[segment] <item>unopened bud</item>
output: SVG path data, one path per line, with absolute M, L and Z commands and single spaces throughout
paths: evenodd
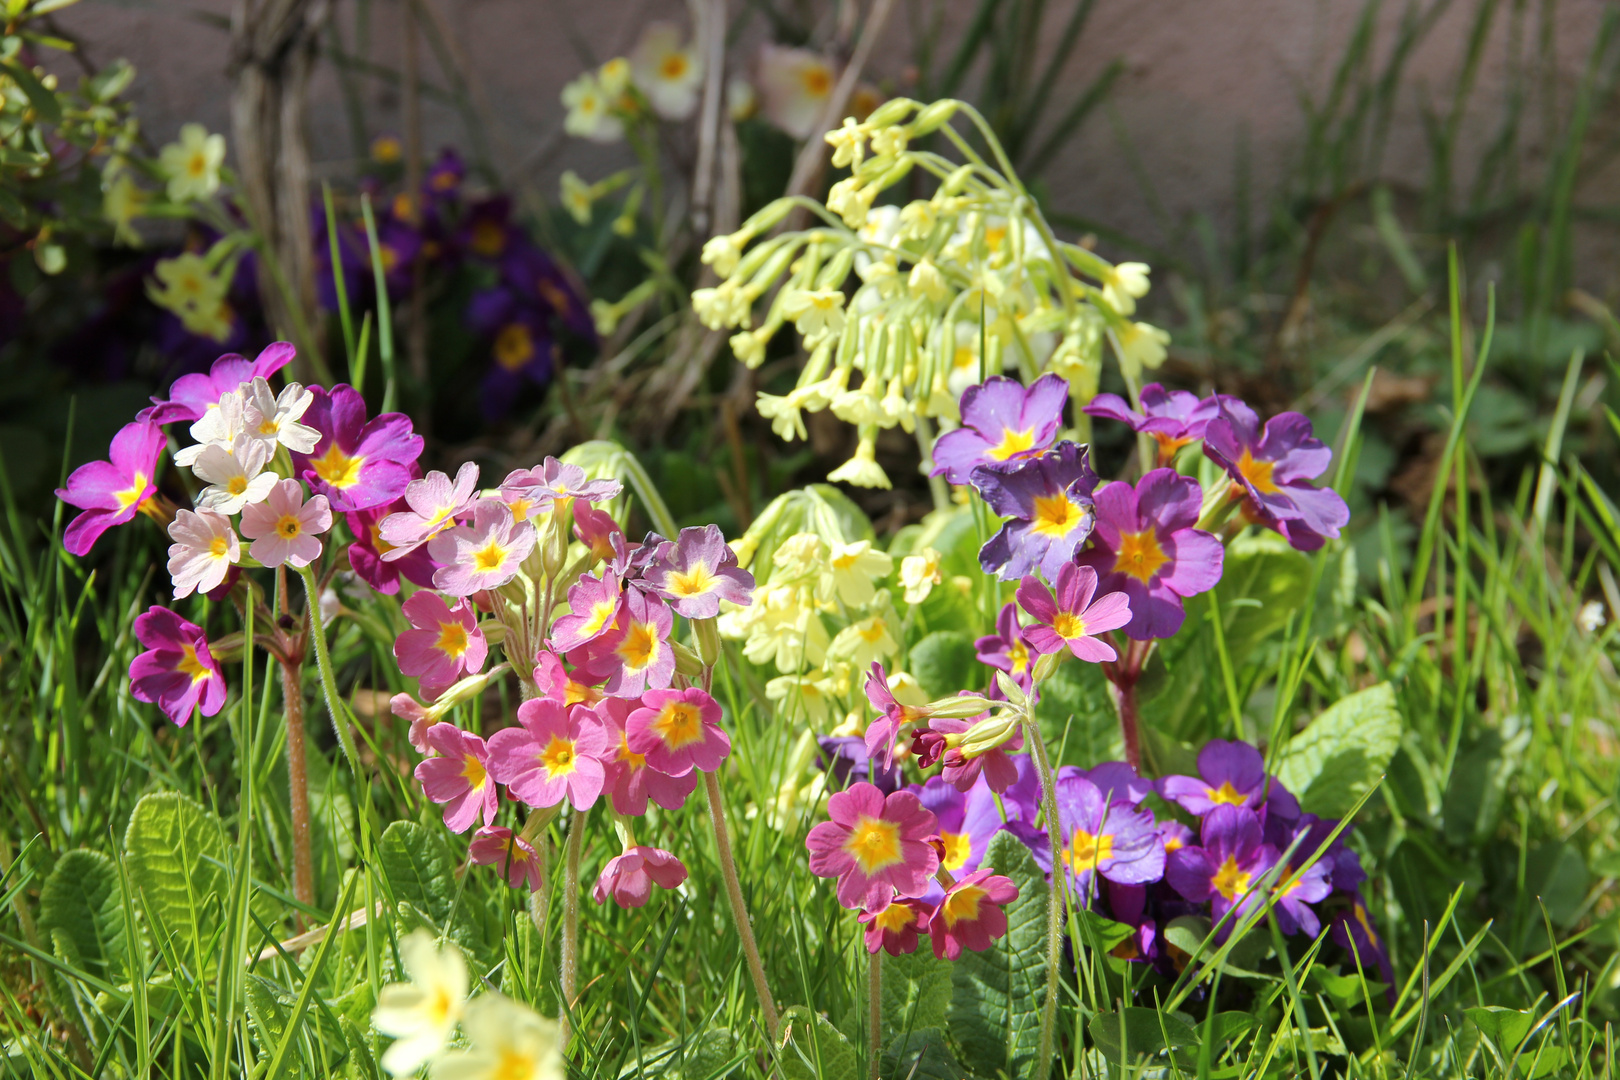
M 240 659 L 244 646 L 244 635 L 241 631 L 228 634 L 208 643 L 208 650 L 217 663 L 226 663 Z
M 1020 712 L 1012 709 L 1000 709 L 956 738 L 955 746 L 966 758 L 972 758 L 1002 746 L 1017 734 L 1021 718 Z
M 688 647 L 677 642 L 670 642 L 675 659 L 676 672 L 688 678 L 696 678 L 702 675 L 705 666 L 698 653 Z
M 699 657 L 704 667 L 712 667 L 722 655 L 722 646 L 717 625 L 717 617 L 693 620 L 692 626 Z
M 894 98 L 881 105 L 867 117 L 866 126 L 870 128 L 879 128 L 902 122 L 911 109 L 918 104 L 909 98 Z
M 542 566 L 547 579 L 554 579 L 561 571 L 566 560 L 569 541 L 570 521 L 571 515 L 560 500 L 554 508 L 546 528 L 542 532 L 541 543 L 542 549 Z
M 942 100 L 930 104 L 922 108 L 910 126 L 910 133 L 913 139 L 929 134 L 945 124 L 953 117 L 960 103 L 954 100 Z
M 930 702 L 924 707 L 927 715 L 934 718 L 955 719 L 970 719 L 986 712 L 996 704 L 988 699 L 978 695 L 959 695 Z

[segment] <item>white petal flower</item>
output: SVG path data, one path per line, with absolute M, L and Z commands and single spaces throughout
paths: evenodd
M 167 567 L 172 579 L 175 599 L 182 598 L 194 592 L 209 592 L 222 584 L 232 565 L 240 560 L 240 543 L 225 515 L 204 509 L 195 512 L 181 509 L 167 531 L 174 542 L 169 548 Z
M 280 477 L 275 473 L 264 471 L 271 455 L 270 445 L 246 434 L 237 436 L 229 448 L 211 443 L 198 455 L 193 465 L 193 473 L 209 484 L 197 495 L 197 506 L 228 515 L 239 513 L 245 506 L 265 500 Z
M 565 120 L 565 129 L 569 134 L 599 142 L 613 142 L 623 137 L 623 123 L 612 111 L 611 99 L 593 73 L 585 73 L 565 86 L 561 96 L 562 102 L 569 110 Z
M 469 978 L 461 953 L 453 947 L 438 948 L 431 933 L 419 928 L 400 942 L 400 956 L 412 982 L 391 984 L 382 989 L 372 1018 L 375 1029 L 397 1039 L 382 1056 L 381 1065 L 395 1076 L 413 1073 L 443 1050 L 464 1010 Z M 435 1076 L 442 1075 L 435 1066 Z
M 279 444 L 295 452 L 306 454 L 312 452 L 320 439 L 320 431 L 299 422 L 314 399 L 312 392 L 295 382 L 289 382 L 278 395 L 272 394 L 268 382 L 261 376 L 254 378 L 245 393 L 244 418 L 245 430 L 251 435 L 272 445 Z
M 1136 262 L 1126 262 L 1113 267 L 1103 278 L 1103 298 L 1119 315 L 1128 316 L 1135 312 L 1135 299 L 1146 295 L 1150 287 L 1148 279 L 1150 268 L 1147 264 Z
M 218 134 L 210 135 L 201 124 L 189 123 L 182 126 L 179 140 L 164 147 L 159 156 L 160 167 L 168 180 L 167 189 L 170 200 L 179 203 L 210 196 L 220 187 L 219 169 L 225 156 L 225 138 Z
M 229 448 L 246 429 L 246 410 L 242 392 L 228 391 L 216 402 L 208 406 L 203 415 L 190 426 L 189 434 L 195 441 L 194 445 L 183 448 L 174 455 L 175 464 L 189 468 L 210 444 Z
M 680 31 L 670 23 L 654 22 L 647 25 L 630 57 L 631 68 L 635 84 L 647 98 L 655 113 L 666 120 L 681 121 L 690 117 L 696 109 L 705 69 L 703 61 L 693 46 L 682 45 Z
M 769 121 L 800 140 L 810 138 L 838 79 L 831 63 L 819 54 L 808 50 L 767 44 L 761 49 L 758 67 L 758 82 L 764 115 Z

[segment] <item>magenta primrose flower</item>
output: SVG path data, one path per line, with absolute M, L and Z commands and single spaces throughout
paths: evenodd
M 132 696 L 141 701 L 156 704 L 174 724 L 184 727 L 196 708 L 205 716 L 213 716 L 220 711 L 227 697 L 227 685 L 219 666 L 212 656 L 202 629 L 167 608 L 154 606 L 135 619 L 135 635 L 146 650 L 132 660 L 129 670 Z
M 938 867 L 938 857 L 927 839 L 937 832 L 937 820 L 911 791 L 897 791 L 886 796 L 870 783 L 859 782 L 828 799 L 829 820 L 812 827 L 806 839 L 811 872 L 821 877 L 837 877 L 837 898 L 844 908 L 879 912 L 895 898 L 921 896 Z
M 423 786 L 425 795 L 433 802 L 445 804 L 444 824 L 457 834 L 475 825 L 481 815 L 486 824 L 493 824 L 498 810 L 496 784 L 487 771 L 489 752 L 484 739 L 441 721 L 426 729 L 425 742 L 434 755 L 419 763 L 415 770 L 415 777 Z
M 1202 399 L 1188 391 L 1167 391 L 1161 384 L 1153 383 L 1143 387 L 1139 396 L 1140 412 L 1133 410 L 1125 400 L 1113 393 L 1100 393 L 1081 409 L 1090 416 L 1112 419 L 1127 424 L 1134 432 L 1151 434 L 1158 446 L 1158 465 L 1168 465 L 1182 447 L 1203 438 L 1208 423 L 1218 413 L 1218 396 Z
M 610 751 L 604 762 L 605 786 L 617 814 L 634 817 L 645 814 L 649 798 L 665 809 L 679 809 L 697 786 L 699 772 L 695 769 L 682 776 L 673 776 L 649 766 L 646 756 L 633 751 L 629 744 L 626 727 L 630 716 L 642 704 L 636 699 L 605 697 L 593 707 L 602 725 Z
M 536 536 L 534 528 L 525 522 L 515 520 L 507 505 L 496 499 L 481 499 L 474 506 L 472 524 L 458 526 L 438 534 L 427 545 L 430 557 L 441 566 L 434 573 L 434 587 L 453 596 L 464 596 L 501 586 L 516 576 L 522 562 L 534 547 Z
M 1273 913 L 1283 933 L 1291 935 L 1298 933 L 1314 938 L 1320 933 L 1321 925 L 1319 917 L 1310 905 L 1326 899 L 1335 888 L 1330 880 L 1329 864 L 1317 859 L 1299 870 L 1292 863 L 1284 866 L 1273 889 Z M 1303 862 L 1311 857 L 1312 851 L 1300 850 L 1293 855 L 1294 862 Z
M 386 561 L 397 561 L 406 557 L 454 524 L 457 517 L 471 509 L 475 501 L 479 469 L 475 463 L 462 464 L 453 482 L 444 472 L 430 471 L 425 478 L 411 480 L 405 488 L 404 499 L 408 509 L 388 515 L 380 522 L 379 535 L 391 548 L 380 556 Z
M 507 785 L 509 794 L 534 808 L 552 806 L 567 798 L 576 810 L 585 810 L 595 803 L 603 788 L 605 776 L 603 762 L 611 753 L 602 725 L 592 710 L 579 706 L 566 707 L 548 699 L 532 699 L 519 705 L 518 713 L 519 726 L 496 731 L 489 741 L 489 771 L 497 782 Z
M 69 476 L 66 486 L 55 491 L 56 497 L 82 510 L 66 528 L 63 539 L 64 549 L 76 556 L 86 555 L 106 529 L 129 522 L 156 491 L 154 479 L 157 462 L 166 445 L 166 437 L 155 423 L 137 421 L 123 427 L 111 441 L 108 461 L 93 461 L 79 467 Z
M 249 555 L 266 567 L 275 567 L 285 564 L 298 568 L 306 567 L 320 557 L 323 543 L 317 537 L 331 528 L 333 518 L 326 496 L 314 495 L 306 502 L 303 497 L 303 487 L 297 480 L 283 479 L 275 484 L 264 501 L 244 506 L 241 516 L 241 535 L 251 540 Z
M 1256 519 L 1281 531 L 1295 547 L 1305 550 L 1319 548 L 1326 538 L 1336 538 L 1350 517 L 1344 500 L 1330 488 L 1318 488 L 1309 482 L 1324 473 L 1331 463 L 1332 451 L 1313 435 L 1311 422 L 1300 413 L 1286 412 L 1268 419 L 1262 432 L 1257 416 L 1247 405 L 1233 398 L 1221 398 L 1219 415 L 1210 420 L 1205 432 L 1204 453 L 1226 470 L 1257 510 Z
M 919 943 L 919 934 L 927 934 L 931 913 L 930 907 L 918 899 L 897 899 L 878 912 L 861 911 L 856 920 L 865 926 L 864 937 L 866 948 L 870 954 L 876 954 L 881 949 L 894 957 L 915 952 Z
M 879 715 L 867 727 L 865 738 L 868 755 L 885 769 L 893 769 L 896 743 L 903 728 L 927 718 L 927 710 L 897 702 L 888 684 L 886 674 L 881 663 L 874 661 L 864 687 L 867 699 Z
M 450 606 L 434 592 L 423 590 L 412 594 L 402 605 L 402 611 L 412 627 L 400 635 L 394 646 L 394 653 L 402 674 L 420 679 L 423 698 L 433 701 L 465 674 L 475 674 L 482 670 L 488 651 L 487 640 L 477 624 L 477 614 L 468 600 L 462 597 Z
M 665 889 L 675 889 L 687 879 L 687 870 L 674 854 L 658 848 L 638 845 L 625 848 L 623 853 L 606 864 L 594 887 L 593 896 L 598 904 L 604 903 L 610 895 L 620 908 L 642 907 L 648 902 L 653 884 Z
M 487 825 L 477 831 L 469 846 L 469 859 L 475 864 L 500 867 L 512 887 L 527 886 L 531 892 L 539 890 L 543 885 L 541 866 L 537 852 L 529 843 L 506 827 Z
M 1160 778 L 1157 783 L 1159 795 L 1197 816 L 1203 816 L 1222 804 L 1257 809 L 1266 799 L 1266 776 L 1263 757 L 1257 748 L 1245 742 L 1215 739 L 1209 742 L 1200 750 L 1197 760 L 1199 776 L 1170 775 Z
M 654 559 L 644 572 L 644 579 L 652 589 L 671 604 L 675 612 L 689 619 L 708 619 L 718 615 L 722 599 L 744 607 L 750 603 L 755 582 L 751 574 L 739 568 L 736 555 L 726 543 L 720 529 L 712 524 L 704 527 L 682 529 L 677 539 L 659 545 Z
M 141 411 L 146 415 L 139 418 L 158 425 L 197 421 L 226 394 L 257 378 L 267 379 L 291 361 L 296 353 L 294 347 L 286 342 L 276 342 L 267 346 L 252 362 L 237 354 L 226 354 L 216 358 L 207 374 L 188 374 L 176 379 L 170 388 L 169 399 L 152 398 L 153 408 Z
M 356 538 L 347 548 L 351 567 L 359 577 L 374 589 L 385 595 L 397 595 L 401 576 L 422 588 L 431 588 L 436 567 L 425 549 L 420 547 L 397 561 L 384 560 L 392 546 L 380 536 L 380 523 L 390 515 L 407 510 L 408 506 L 402 497 L 384 505 L 344 514 L 350 533 Z
M 568 598 L 569 613 L 555 620 L 550 639 L 553 648 L 562 653 L 571 652 L 597 639 L 612 630 L 621 606 L 622 592 L 619 579 L 612 569 L 604 569 L 600 578 L 585 574 L 569 589 Z
M 1018 618 L 1018 605 L 1010 600 L 1002 608 L 997 618 L 996 633 L 976 638 L 975 646 L 978 660 L 992 668 L 1006 672 L 1027 692 L 1032 686 L 1031 664 L 1034 657 L 1024 640 Z
M 1167 860 L 1165 878 L 1184 898 L 1195 903 L 1211 902 L 1213 918 L 1219 922 L 1237 908 L 1239 919 L 1265 901 L 1265 890 L 1260 888 L 1261 877 L 1277 863 L 1277 851 L 1263 841 L 1262 825 L 1256 813 L 1239 806 L 1219 805 L 1202 818 L 1201 846 L 1186 846 L 1173 853 Z M 1220 935 L 1230 932 L 1231 922 L 1222 925 Z
M 1033 575 L 1024 577 L 1015 594 L 1019 605 L 1036 621 L 1024 629 L 1024 640 L 1037 654 L 1055 653 L 1066 647 L 1076 658 L 1093 662 L 1113 661 L 1117 655 L 1112 647 L 1095 636 L 1125 625 L 1131 617 L 1129 601 L 1125 593 L 1113 592 L 1096 597 L 1098 578 L 1094 569 L 1071 564 L 1063 565 L 1055 580 L 1055 593 Z
M 1099 590 L 1122 593 L 1129 599 L 1131 619 L 1123 628 L 1128 637 L 1139 640 L 1172 637 L 1179 629 L 1185 616 L 1182 599 L 1210 590 L 1218 583 L 1223 569 L 1224 547 L 1214 535 L 1194 527 L 1201 512 L 1202 492 L 1197 482 L 1166 467 L 1149 471 L 1133 488 L 1124 482 L 1107 484 L 1095 495 L 1097 520 L 1090 548 L 1078 556 L 1078 565 L 1092 567 L 1099 575 Z
M 673 615 L 662 599 L 637 589 L 627 589 L 623 595 L 614 628 L 588 646 L 590 658 L 587 670 L 595 678 L 606 678 L 605 692 L 611 695 L 630 697 L 639 696 L 647 690 L 667 687 L 672 680 L 675 668 L 674 652 L 668 639 L 673 627 Z
M 330 391 L 313 387 L 314 400 L 303 416 L 303 422 L 320 433 L 320 440 L 309 454 L 293 453 L 294 466 L 314 491 L 327 496 L 335 510 L 342 512 L 363 510 L 390 502 L 402 495 L 412 478 L 412 468 L 425 446 L 422 437 L 413 432 L 410 419 L 402 413 L 386 413 L 368 421 L 366 405 L 360 394 L 347 384 L 339 384 Z
M 1015 379 L 997 375 L 964 391 L 959 403 L 963 426 L 940 437 L 934 447 L 934 466 L 931 475 L 944 475 L 950 484 L 967 484 L 976 466 L 1017 460 L 1038 454 L 1050 446 L 1061 423 L 1062 411 L 1068 396 L 1068 384 L 1060 377 L 1048 372 L 1026 388 Z
M 990 948 L 994 940 L 1006 935 L 1008 923 L 1003 907 L 1019 898 L 1019 889 L 1008 877 L 993 874 L 989 869 L 980 869 L 956 881 L 946 892 L 930 922 L 929 933 L 936 958 L 956 960 L 964 950 L 981 951 Z
M 1072 561 L 1078 548 L 1092 531 L 1095 520 L 1092 494 L 1098 479 L 1087 462 L 1087 449 L 1065 440 L 1051 451 L 1007 465 L 979 466 L 972 471 L 972 482 L 995 513 L 1009 519 L 979 552 L 980 563 L 985 572 L 998 575 L 1002 580 L 1012 580 L 1037 571 L 1053 581 L 1062 567 Z
M 631 751 L 644 757 L 649 767 L 672 776 L 683 776 L 693 771 L 715 772 L 730 751 L 730 740 L 719 725 L 721 710 L 717 700 L 700 688 L 650 690 L 641 696 L 641 708 L 630 713 L 626 723 L 627 742 Z

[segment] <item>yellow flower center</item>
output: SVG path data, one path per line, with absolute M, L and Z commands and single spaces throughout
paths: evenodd
M 345 453 L 334 440 L 326 452 L 319 457 L 311 459 L 311 466 L 321 479 L 334 488 L 344 489 L 354 486 L 359 480 L 361 470 L 364 460 L 363 456 L 351 456 Z
M 211 672 L 199 659 L 195 646 L 189 643 L 182 646 L 182 657 L 177 666 L 177 670 L 189 675 L 194 683 L 205 681 L 210 677 Z
M 639 671 L 649 667 L 659 658 L 661 651 L 661 643 L 656 626 L 650 623 L 632 621 L 628 631 L 616 650 L 623 659 L 628 670 Z
M 1035 437 L 1033 428 L 1018 430 L 1004 429 L 1001 440 L 987 451 L 987 456 L 994 460 L 1003 461 L 1031 450 L 1034 445 Z
M 126 510 L 142 500 L 148 483 L 147 477 L 142 473 L 137 472 L 132 478 L 130 487 L 113 493 L 118 502 L 120 511 Z
M 1034 501 L 1035 511 L 1032 523 L 1032 532 L 1038 535 L 1062 539 L 1084 522 L 1087 516 L 1083 508 L 1071 501 L 1066 495 L 1060 493 L 1056 495 L 1037 496 Z
M 1016 642 L 1009 648 L 1008 653 L 1009 660 L 1012 666 L 1012 674 L 1022 674 L 1028 667 L 1029 661 L 1029 649 L 1021 640 Z
M 859 632 L 859 636 L 869 643 L 876 643 L 882 638 L 886 630 L 885 622 L 880 618 L 874 617 L 862 626 Z
M 874 922 L 882 929 L 886 931 L 897 932 L 903 930 L 912 924 L 915 918 L 915 913 L 909 905 L 902 903 L 894 902 L 875 916 Z
M 990 225 L 985 228 L 984 235 L 987 249 L 992 252 L 998 252 L 1006 239 L 1008 230 L 1006 225 Z
M 210 539 L 208 551 L 211 556 L 215 558 L 224 558 L 228 556 L 229 543 L 226 537 L 222 535 L 216 535 Z
M 953 892 L 945 899 L 941 909 L 948 929 L 961 922 L 973 922 L 979 919 L 981 905 L 987 894 L 983 888 L 969 885 Z
M 684 77 L 689 69 L 689 62 L 683 53 L 676 52 L 665 55 L 660 68 L 660 73 L 663 78 L 669 81 L 676 81 Z
M 1263 494 L 1276 494 L 1281 490 L 1272 477 L 1276 463 L 1269 461 L 1258 461 L 1253 458 L 1251 453 L 1246 447 L 1237 464 L 1238 471 L 1256 490 Z
M 1166 855 L 1185 846 L 1184 842 L 1178 835 L 1165 836 L 1163 841 Z
M 280 517 L 276 524 L 275 529 L 276 534 L 287 541 L 299 536 L 302 530 L 300 520 L 295 516 L 287 514 Z
M 527 326 L 521 323 L 512 323 L 502 328 L 496 338 L 493 351 L 497 363 L 503 368 L 509 371 L 519 370 L 532 360 L 535 354 L 533 339 Z
M 500 568 L 506 557 L 507 551 L 495 540 L 491 540 L 486 546 L 476 551 L 473 559 L 475 571 L 482 573 L 494 572 Z
M 602 629 L 614 615 L 618 608 L 618 603 L 616 599 L 604 599 L 593 604 L 588 617 L 581 627 L 581 635 L 593 635 Z
M 1086 623 L 1080 616 L 1067 612 L 1058 612 L 1052 623 L 1052 630 L 1061 638 L 1067 641 L 1083 637 L 1086 633 Z
M 954 352 L 952 362 L 954 370 L 965 370 L 977 365 L 978 355 L 970 345 L 959 345 Z
M 898 826 L 892 822 L 863 815 L 844 844 L 844 850 L 854 858 L 862 873 L 868 876 L 901 862 L 902 858 Z
M 539 1065 L 536 1056 L 511 1049 L 502 1049 L 494 1066 L 487 1074 L 490 1080 L 531 1080 L 537 1073 Z
M 475 756 L 469 753 L 464 756 L 464 761 L 461 775 L 465 778 L 472 789 L 477 790 L 484 786 L 487 776 L 485 767 Z
M 1096 868 L 1101 862 L 1112 858 L 1114 838 L 1112 834 L 1093 835 L 1085 830 L 1077 828 L 1072 835 L 1069 848 L 1064 854 L 1064 860 L 1072 870 L 1077 872 Z
M 242 494 L 247 490 L 248 484 L 248 478 L 244 475 L 239 474 L 230 478 L 226 485 L 227 491 L 233 496 Z
M 190 155 L 186 163 L 186 173 L 193 178 L 201 178 L 207 175 L 208 169 L 207 155 L 199 151 Z
M 573 741 L 554 735 L 539 756 L 540 763 L 550 779 L 570 774 L 577 768 L 577 755 Z
M 469 645 L 469 635 L 464 625 L 455 621 L 441 622 L 441 632 L 434 647 L 452 659 L 459 659 L 466 651 Z
M 1240 869 L 1234 856 L 1228 856 L 1212 879 L 1211 884 L 1227 901 L 1232 901 L 1249 890 L 1251 875 Z
M 1161 460 L 1167 461 L 1172 457 L 1183 447 L 1191 443 L 1192 439 L 1184 437 L 1175 437 L 1162 433 L 1153 433 Z
M 621 732 L 619 738 L 620 743 L 618 760 L 629 765 L 632 770 L 639 770 L 645 766 L 645 755 L 637 754 L 630 749 L 626 734 Z
M 955 871 L 965 866 L 971 854 L 971 836 L 966 833 L 953 833 L 941 831 L 939 835 L 944 849 L 942 864 L 947 870 Z
M 670 749 L 677 749 L 703 741 L 704 735 L 700 711 L 696 705 L 678 701 L 672 701 L 664 705 L 652 723 L 653 729 Z
M 824 98 L 830 93 L 832 86 L 832 78 L 829 70 L 819 65 L 807 68 L 803 73 L 802 82 L 805 93 L 812 98 Z
M 1247 800 L 1245 795 L 1235 790 L 1230 781 L 1224 781 L 1219 788 L 1206 788 L 1206 794 L 1210 801 L 1217 805 L 1228 805 L 1241 806 L 1246 804 Z
M 1149 582 L 1169 560 L 1158 541 L 1156 531 L 1150 527 L 1140 532 L 1121 534 L 1119 550 L 1117 554 L 1114 569 L 1134 577 L 1145 584 Z
M 453 999 L 449 992 L 442 986 L 435 986 L 430 990 L 431 995 L 425 1010 L 431 1023 L 436 1026 L 447 1022 L 453 1009 Z
M 669 574 L 666 583 L 667 590 L 678 597 L 691 597 L 704 595 L 716 586 L 718 580 L 706 563 L 698 562 L 685 572 L 674 571 Z
M 595 688 L 570 680 L 566 684 L 564 705 L 586 704 L 591 705 L 602 699 L 603 694 Z

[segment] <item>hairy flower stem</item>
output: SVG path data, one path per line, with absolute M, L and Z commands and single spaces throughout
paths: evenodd
M 1056 1020 L 1061 972 L 1065 893 L 1062 854 L 1063 848 L 1055 790 L 1055 776 L 1040 729 L 1032 715 L 1026 719 L 1026 741 L 1030 746 L 1041 784 L 1043 814 L 1052 854 L 1052 869 L 1047 918 L 1047 984 L 1042 1006 L 1039 1049 L 1032 1080 L 1047 1080 L 1055 1051 Z
M 706 795 L 715 836 L 719 860 L 730 905 L 768 1034 L 773 1043 L 777 1039 L 779 1016 L 767 983 L 757 944 L 745 906 L 721 799 L 719 784 L 714 772 L 704 772 Z
M 1136 679 L 1132 677 L 1119 681 L 1110 681 L 1109 685 L 1119 718 L 1126 760 L 1139 774 L 1142 766 L 1139 725 L 1139 713 L 1136 691 Z
M 562 941 L 560 951 L 560 980 L 564 1006 L 559 1020 L 561 1045 L 566 1048 L 569 1036 L 569 1016 L 576 1003 L 578 981 L 579 955 L 580 864 L 582 855 L 585 818 L 584 812 L 576 811 L 570 824 L 565 851 L 564 878 L 562 891 L 563 911 Z
M 310 907 L 314 906 L 312 838 L 306 763 L 304 708 L 301 684 L 302 667 L 300 663 L 284 660 L 280 664 L 284 700 L 293 858 L 294 895 L 299 902 Z M 297 921 L 302 929 L 303 919 L 301 914 Z
M 869 1080 L 879 1080 L 882 1048 L 881 1027 L 882 1012 L 881 995 L 882 949 L 869 954 Z

